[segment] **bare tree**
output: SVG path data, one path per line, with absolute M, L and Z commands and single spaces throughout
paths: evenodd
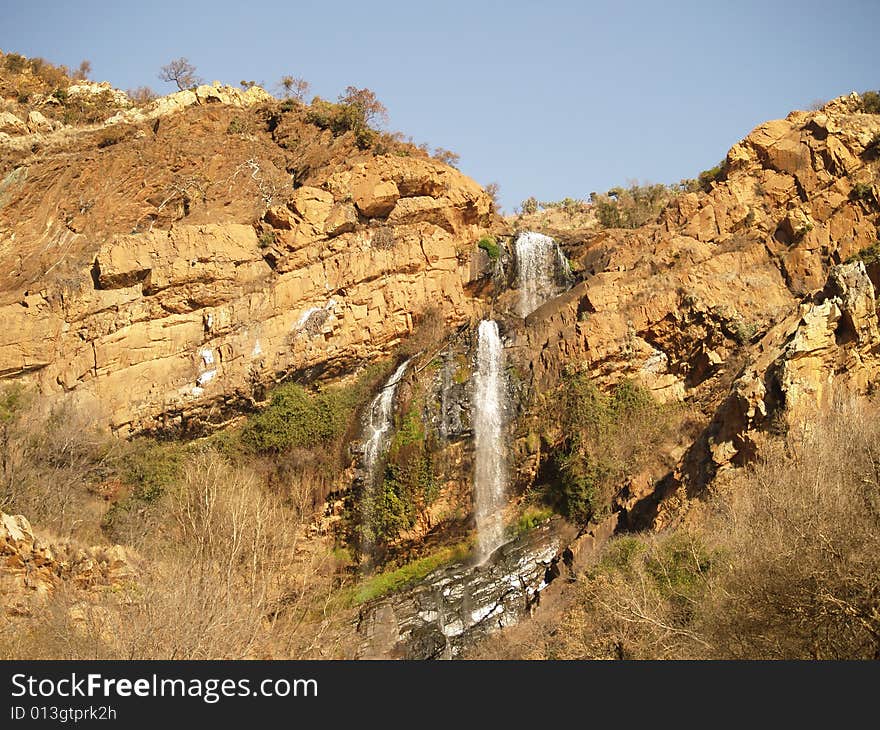
M 374 122 L 387 122 L 388 118 L 387 109 L 377 98 L 374 92 L 368 89 L 359 89 L 353 86 L 348 86 L 343 94 L 339 94 L 338 101 L 357 110 L 363 124 L 369 126 Z
M 80 64 L 78 68 L 73 74 L 73 78 L 76 80 L 86 80 L 93 69 L 90 60 L 83 60 Z
M 203 81 L 200 77 L 196 75 L 196 67 L 188 61 L 185 57 L 181 57 L 172 61 L 168 65 L 162 66 L 159 77 L 162 81 L 176 83 L 179 90 L 184 90 L 198 85 Z
M 152 101 L 157 98 L 157 94 L 150 88 L 146 86 L 141 86 L 134 89 L 131 89 L 126 92 L 130 99 L 137 105 L 144 105 Z
M 286 99 L 294 99 L 303 102 L 310 89 L 310 83 L 304 79 L 290 75 L 286 75 L 281 78 L 279 85 L 282 96 Z
M 457 169 L 460 161 L 460 155 L 450 150 L 440 147 L 434 149 L 433 158 L 449 166 Z
M 485 192 L 491 197 L 493 209 L 496 212 L 500 213 L 501 207 L 499 196 L 500 196 L 500 185 L 496 182 L 491 182 L 484 186 Z

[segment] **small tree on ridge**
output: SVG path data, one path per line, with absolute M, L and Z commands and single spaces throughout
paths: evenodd
M 282 95 L 285 99 L 293 99 L 304 102 L 310 88 L 309 82 L 301 78 L 290 75 L 283 75 L 279 84 Z
M 196 67 L 192 64 L 184 57 L 180 57 L 161 67 L 159 77 L 162 81 L 175 83 L 180 91 L 199 85 L 203 81 L 200 77 L 196 75 Z

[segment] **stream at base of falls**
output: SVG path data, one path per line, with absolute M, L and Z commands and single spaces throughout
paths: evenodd
M 562 520 L 554 519 L 503 545 L 481 564 L 458 564 L 435 570 L 410 588 L 367 604 L 362 608 L 356 629 L 361 639 L 356 658 L 453 659 L 484 637 L 501 628 L 512 625 L 531 613 L 540 598 L 540 593 L 561 570 L 559 554 L 573 535 Z

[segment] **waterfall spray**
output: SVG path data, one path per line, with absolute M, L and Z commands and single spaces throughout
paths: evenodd
M 479 557 L 481 562 L 503 543 L 503 510 L 505 502 L 507 479 L 507 465 L 505 436 L 504 431 L 509 411 L 503 369 L 504 352 L 497 324 L 494 320 L 482 320 L 478 329 L 477 368 L 474 377 L 473 412 L 472 420 L 475 444 L 475 506 Z
M 515 243 L 515 248 L 517 267 L 517 285 L 520 291 L 519 315 L 523 317 L 527 316 L 545 302 L 569 288 L 572 282 L 572 276 L 568 261 L 553 238 L 539 233 L 525 232 L 519 235 Z
M 372 508 L 375 500 L 376 474 L 378 465 L 388 446 L 393 419 L 396 392 L 410 362 L 409 358 L 398 367 L 372 401 L 366 415 L 363 436 L 362 467 L 364 483 L 364 492 L 362 500 L 361 518 L 365 536 L 366 552 L 371 552 L 373 545 L 373 519 Z

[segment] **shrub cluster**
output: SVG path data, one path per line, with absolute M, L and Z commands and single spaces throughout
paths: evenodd
M 478 242 L 478 248 L 485 251 L 491 261 L 497 261 L 500 255 L 500 249 L 494 237 L 488 235 L 481 238 Z
M 876 404 L 844 397 L 775 443 L 769 443 L 762 460 L 728 475 L 709 507 L 687 526 L 656 533 L 621 534 L 603 548 L 599 562 L 580 576 L 569 606 L 491 641 L 478 654 L 484 658 L 625 659 L 871 659 L 880 658 L 880 618 L 877 601 L 877 577 L 880 573 L 880 480 Z
M 599 517 L 608 510 L 623 477 L 637 468 L 664 436 L 672 424 L 673 408 L 656 403 L 647 390 L 631 381 L 622 381 L 608 394 L 601 392 L 585 371 L 567 373 L 562 384 L 551 400 L 547 417 L 560 425 L 563 436 L 554 453 L 553 461 L 559 477 L 557 489 L 548 496 L 561 513 L 581 522 Z
M 185 444 L 142 437 L 124 443 L 95 428 L 96 416 L 68 404 L 48 408 L 33 394 L 15 387 L 0 390 L 0 445 L 3 455 L 0 477 L 0 510 L 26 516 L 44 539 L 47 528 L 60 560 L 84 560 L 79 544 L 106 546 L 108 539 L 129 548 L 132 572 L 117 576 L 114 583 L 82 593 L 80 585 L 64 579 L 46 600 L 32 601 L 27 620 L 0 624 L 0 654 L 11 657 L 50 658 L 137 658 L 168 659 L 247 658 L 289 654 L 291 645 L 306 646 L 310 638 L 300 639 L 298 629 L 316 601 L 325 602 L 332 585 L 322 562 L 333 558 L 325 550 L 297 550 L 304 524 L 314 514 L 313 481 L 287 474 L 284 486 L 272 484 L 258 457 L 241 451 L 234 435 Z M 88 549 L 100 559 L 101 546 Z
M 373 122 L 387 119 L 387 110 L 370 89 L 359 89 L 350 86 L 339 97 L 336 104 L 317 97 L 313 100 L 306 115 L 306 120 L 322 129 L 330 129 L 336 136 L 350 131 L 354 133 L 356 142 L 361 149 L 369 149 L 378 139 L 376 130 L 372 126 Z
M 866 113 L 876 114 L 880 114 L 880 91 L 875 91 L 871 90 L 861 94 L 862 107 L 862 111 Z
M 644 185 L 632 184 L 629 188 L 616 187 L 603 194 L 593 193 L 590 198 L 600 224 L 606 228 L 637 228 L 655 219 L 659 214 L 678 193 L 679 189 L 660 184 Z
M 377 478 L 375 488 L 363 490 L 354 495 L 349 510 L 349 537 L 359 549 L 370 545 L 375 560 L 381 561 L 386 548 L 404 532 L 411 529 L 421 520 L 427 520 L 427 510 L 439 494 L 440 484 L 435 472 L 434 453 L 436 446 L 425 432 L 419 401 L 417 397 L 398 422 L 396 431 L 389 447 L 381 474 Z M 363 515 L 370 515 L 369 520 L 362 519 Z
M 355 388 L 334 388 L 311 392 L 293 382 L 278 387 L 273 391 L 269 406 L 251 418 L 241 434 L 243 442 L 259 452 L 280 452 L 293 447 L 310 448 L 331 442 L 344 432 L 359 401 L 358 395 Z

